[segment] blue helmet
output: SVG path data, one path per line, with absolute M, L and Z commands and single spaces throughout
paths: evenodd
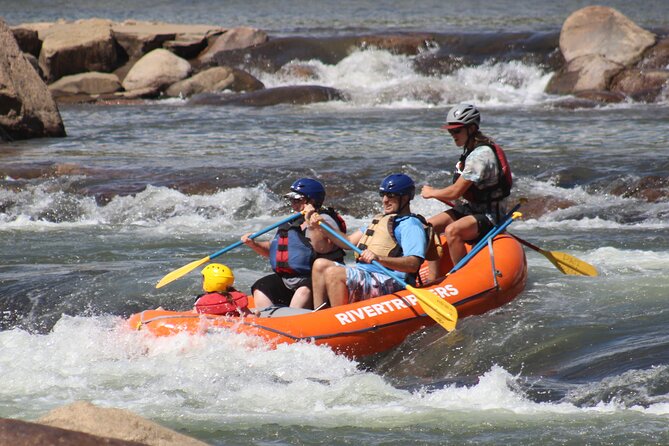
M 305 196 L 309 199 L 314 201 L 315 207 L 320 207 L 323 203 L 326 195 L 324 186 L 319 181 L 309 178 L 302 178 L 297 180 L 291 185 L 290 189 L 293 193 Z
M 391 174 L 384 179 L 379 187 L 379 191 L 381 194 L 388 193 L 393 193 L 399 195 L 409 195 L 409 199 L 413 199 L 415 194 L 415 183 L 408 175 L 402 174 Z

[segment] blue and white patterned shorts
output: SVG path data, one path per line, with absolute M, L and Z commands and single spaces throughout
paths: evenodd
M 373 272 L 361 269 L 354 266 L 346 266 L 347 286 L 349 290 L 349 303 L 363 300 L 387 294 L 390 294 L 403 288 L 400 284 L 389 276 L 379 272 Z

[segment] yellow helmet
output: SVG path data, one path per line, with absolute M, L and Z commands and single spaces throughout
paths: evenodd
M 205 267 L 201 272 L 203 276 L 203 288 L 205 292 L 222 292 L 227 290 L 234 282 L 234 275 L 230 268 L 222 264 L 212 263 Z

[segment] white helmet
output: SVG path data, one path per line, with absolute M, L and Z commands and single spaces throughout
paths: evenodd
M 447 116 L 447 124 L 442 128 L 453 129 L 468 125 L 473 124 L 479 127 L 480 123 L 480 112 L 473 104 L 461 103 L 450 109 Z

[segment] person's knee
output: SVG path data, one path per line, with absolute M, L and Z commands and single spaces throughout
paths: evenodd
M 323 274 L 326 269 L 333 265 L 333 262 L 327 259 L 321 258 L 317 258 L 312 265 L 312 273 L 319 274 Z
M 459 228 L 455 225 L 450 225 L 446 227 L 444 232 L 449 242 L 452 241 L 461 239 L 461 234 Z

